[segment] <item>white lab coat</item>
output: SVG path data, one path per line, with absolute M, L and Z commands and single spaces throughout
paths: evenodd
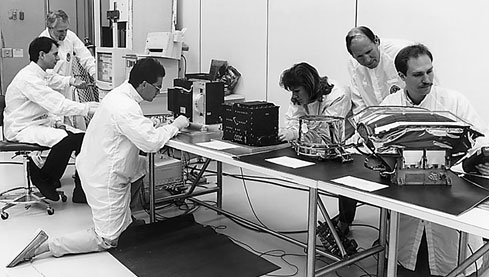
M 108 93 L 99 106 L 86 131 L 80 153 L 76 159 L 76 165 L 87 200 L 92 212 L 96 234 L 110 240 L 116 240 L 131 222 L 130 199 L 130 184 L 146 174 L 146 159 L 139 155 L 139 151 L 150 152 L 155 152 L 162 148 L 166 142 L 178 132 L 178 128 L 171 125 L 155 128 L 152 121 L 144 116 L 139 103 L 143 100 L 133 86 L 126 81 L 118 87 Z
M 48 76 L 53 76 L 54 73 L 64 76 L 72 76 L 72 69 L 73 57 L 76 55 L 80 60 L 80 64 L 89 72 L 90 76 L 95 77 L 96 71 L 96 64 L 95 59 L 90 52 L 83 43 L 74 32 L 68 30 L 66 36 L 64 40 L 59 42 L 58 53 L 60 59 L 57 63 L 54 69 L 46 71 L 51 75 Z M 67 98 L 71 99 L 72 97 L 70 89 L 65 89 L 63 92 Z M 40 35 L 40 37 L 50 37 L 47 27 Z
M 456 230 L 434 223 L 405 215 L 401 215 L 399 229 L 398 258 L 400 263 L 407 269 L 414 270 L 416 265 L 417 255 L 423 232 L 425 229 L 428 248 L 428 256 L 431 273 L 433 275 L 446 275 L 457 266 L 458 254 L 458 242 L 459 235 Z M 489 134 L 487 126 L 476 112 L 470 103 L 463 95 L 458 92 L 437 86 L 433 86 L 431 91 L 419 105 L 414 105 L 403 90 L 386 97 L 380 105 L 415 106 L 425 108 L 434 111 L 450 111 L 465 121 L 472 124 L 475 128 L 485 134 Z M 474 235 L 469 235 L 469 243 L 471 250 L 467 249 L 468 256 L 482 246 L 482 238 Z M 472 274 L 475 270 L 475 266 L 472 265 L 466 270 L 466 274 Z M 482 258 L 478 263 L 478 268 L 481 268 Z M 481 141 L 486 140 L 481 137 Z
M 358 63 L 351 55 L 347 66 L 350 76 L 350 83 L 351 95 L 353 103 L 353 113 L 355 114 L 367 107 L 372 106 L 378 106 L 386 96 L 396 91 L 396 88 L 404 88 L 404 84 L 398 75 L 394 62 L 395 57 L 402 48 L 413 44 L 412 42 L 405 40 L 382 39 L 379 46 L 380 56 L 380 60 L 378 65 L 375 69 L 370 69 Z
M 58 84 L 55 78 L 56 74 L 63 76 L 72 76 L 72 69 L 74 56 L 79 58 L 81 66 L 86 69 L 91 76 L 95 79 L 96 69 L 96 64 L 95 59 L 83 43 L 74 32 L 68 30 L 65 38 L 63 41 L 59 41 L 58 54 L 60 58 L 53 70 L 47 70 L 48 74 L 48 81 L 50 86 L 54 89 L 59 91 L 67 98 L 74 101 L 78 101 L 78 95 L 75 95 L 74 87 L 66 86 L 60 89 L 60 84 Z M 82 129 L 86 129 L 84 117 L 75 117 L 73 118 L 66 119 L 66 124 Z M 40 35 L 40 37 L 51 37 L 47 27 Z
M 87 115 L 89 108 L 88 104 L 84 103 L 78 103 L 67 99 L 63 96 L 49 87 L 46 78 L 47 73 L 35 63 L 31 63 L 19 71 L 8 87 L 6 93 L 6 107 L 4 113 L 4 126 L 5 136 L 8 140 L 32 143 L 36 143 L 40 145 L 51 147 L 68 135 L 64 130 L 52 128 L 54 121 L 54 115 L 62 116 L 71 115 Z M 67 130 L 77 133 L 82 131 L 67 126 Z M 56 76 L 60 80 L 64 77 Z
M 329 95 L 323 95 L 322 101 L 317 101 L 304 105 L 297 105 L 291 102 L 285 115 L 285 129 L 293 131 L 294 136 L 293 139 L 298 139 L 299 131 L 299 117 L 306 115 L 324 115 L 342 117 L 346 117 L 351 108 L 351 98 L 348 89 L 332 79 L 328 79 L 328 83 L 335 85 Z

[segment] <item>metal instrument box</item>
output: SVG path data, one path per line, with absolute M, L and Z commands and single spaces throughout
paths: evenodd
M 273 145 L 279 143 L 278 138 L 278 118 L 279 107 L 271 103 L 263 101 L 251 101 L 247 102 L 228 104 L 223 104 L 222 120 L 223 140 L 229 140 L 246 145 L 255 146 L 264 146 Z
M 175 116 L 182 115 L 186 116 L 191 122 L 206 125 L 219 123 L 219 117 L 222 103 L 224 102 L 224 83 L 205 80 L 200 80 L 174 79 L 174 88 L 168 88 L 168 110 L 172 111 Z

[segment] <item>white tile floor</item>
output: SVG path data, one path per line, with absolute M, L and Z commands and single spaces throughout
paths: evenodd
M 27 210 L 20 206 L 9 209 L 9 219 L 0 221 L 0 276 L 18 277 L 23 276 L 35 277 L 40 276 L 52 277 L 59 276 L 135 276 L 109 254 L 104 252 L 98 253 L 66 256 L 61 258 L 49 257 L 22 264 L 14 268 L 5 268 L 5 266 L 38 228 L 43 228 L 51 237 L 85 228 L 91 224 L 90 210 L 87 205 L 71 203 L 73 167 L 69 167 L 62 182 L 62 188 L 69 197 L 66 203 L 59 202 L 53 203 L 54 215 L 47 215 L 45 210 L 35 206 Z M 286 231 L 305 230 L 307 222 L 307 192 L 295 191 L 261 183 L 247 181 L 244 185 L 240 180 L 229 177 L 224 177 L 224 209 L 237 213 L 244 218 L 255 219 L 250 203 L 262 223 L 275 230 Z M 242 243 L 244 248 L 251 248 L 261 253 L 274 250 L 273 256 L 263 256 L 282 268 L 266 276 L 305 276 L 305 257 L 303 249 L 294 245 L 266 234 L 257 233 L 239 226 L 225 217 L 216 215 L 216 213 L 202 207 L 195 212 L 197 221 L 204 225 L 225 226 L 227 228 L 217 231 L 225 234 Z M 370 257 L 354 265 L 327 275 L 348 277 L 376 275 L 376 264 L 374 258 Z M 22 184 L 22 171 L 20 166 L 0 165 L 0 191 L 13 186 Z M 355 225 L 352 229 L 352 236 L 362 248 L 370 246 L 377 236 L 377 231 L 373 228 Z M 378 208 L 363 206 L 358 209 L 355 224 L 378 226 Z M 337 202 L 334 198 L 322 197 L 330 214 L 334 216 L 337 212 Z M 223 171 L 238 174 L 240 169 L 225 166 Z M 291 235 L 306 242 L 306 233 Z M 1 160 L 9 159 L 9 154 L 0 153 Z M 216 200 L 213 196 L 206 196 L 202 199 Z M 142 211 L 137 217 L 147 217 Z M 244 174 L 257 175 L 252 172 L 245 172 Z M 248 200 L 245 190 L 245 184 L 249 196 Z

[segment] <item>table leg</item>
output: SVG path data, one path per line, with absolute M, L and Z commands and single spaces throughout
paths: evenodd
M 468 235 L 468 234 L 464 232 L 460 232 L 459 240 L 458 259 L 458 266 L 461 265 L 462 262 L 466 260 L 467 256 Z
M 393 277 L 397 276 L 397 254 L 398 234 L 399 216 L 398 212 L 391 211 L 390 215 L 389 230 L 389 242 L 388 249 L 387 272 L 387 277 Z
M 150 219 L 150 223 L 154 223 L 155 221 L 155 176 L 154 172 L 155 168 L 155 163 L 154 159 L 155 157 L 155 153 L 148 153 L 148 163 L 149 163 L 148 167 L 149 187 L 149 201 Z
M 222 208 L 222 177 L 223 171 L 222 166 L 222 162 L 216 161 L 217 163 L 217 185 L 218 189 L 217 194 L 217 206 L 218 208 Z
M 316 260 L 315 256 L 316 252 L 316 233 L 317 211 L 318 195 L 317 188 L 312 188 L 312 186 L 309 190 L 309 196 L 308 219 L 308 225 L 307 248 L 307 259 L 306 276 L 310 277 L 315 276 L 315 264 Z
M 383 208 L 382 207 L 380 211 L 379 230 L 379 242 L 382 247 L 384 247 L 384 251 L 380 252 L 378 256 L 377 267 L 377 276 L 385 276 L 386 273 L 385 268 L 385 257 L 386 253 L 387 237 L 387 228 L 388 224 L 387 219 L 387 209 Z

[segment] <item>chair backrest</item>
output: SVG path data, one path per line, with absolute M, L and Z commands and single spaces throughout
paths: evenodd
M 4 127 L 3 126 L 3 118 L 4 120 L 3 113 L 6 105 L 5 101 L 5 97 L 4 95 L 0 95 L 0 126 Z

